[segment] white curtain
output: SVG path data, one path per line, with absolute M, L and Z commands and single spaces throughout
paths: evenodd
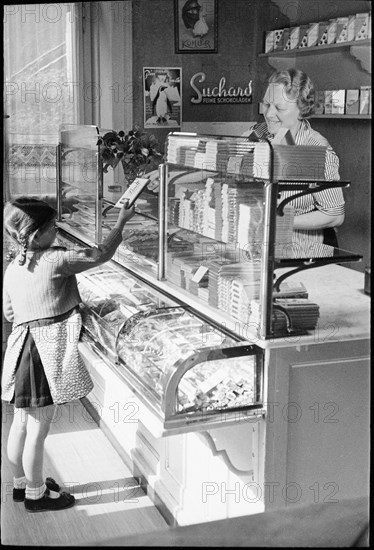
M 58 142 L 59 125 L 63 123 L 79 123 L 78 105 L 79 101 L 77 68 L 78 18 L 77 4 L 61 4 L 14 4 L 4 6 L 4 111 L 5 115 L 4 134 L 5 183 L 6 197 L 25 194 L 48 196 L 55 195 L 55 148 Z

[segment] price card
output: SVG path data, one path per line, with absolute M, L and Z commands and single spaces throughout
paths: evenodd
M 135 201 L 150 181 L 149 178 L 136 178 L 129 186 L 121 197 L 113 207 L 121 208 L 127 200 L 129 206 L 132 206 Z

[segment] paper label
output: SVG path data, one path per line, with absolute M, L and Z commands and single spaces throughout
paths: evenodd
M 193 276 L 191 280 L 196 283 L 199 283 L 205 275 L 209 270 L 210 269 L 206 266 L 200 266 L 197 270 Z

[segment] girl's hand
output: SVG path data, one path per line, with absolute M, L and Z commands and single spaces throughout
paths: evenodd
M 135 210 L 134 206 L 128 207 L 128 202 L 126 202 L 122 207 L 120 210 L 117 221 L 117 225 L 124 226 L 126 222 L 130 220 L 135 214 Z

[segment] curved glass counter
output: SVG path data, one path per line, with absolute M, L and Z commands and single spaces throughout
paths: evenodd
M 125 271 L 113 266 L 111 262 L 78 275 L 79 289 L 83 303 L 81 308 L 85 337 L 96 350 L 113 364 L 118 372 L 148 403 L 161 421 L 164 429 L 185 428 L 189 423 L 199 427 L 208 421 L 212 423 L 221 421 L 223 413 L 237 420 L 238 411 L 243 411 L 244 417 L 262 408 L 263 374 L 263 352 L 254 346 L 246 345 L 211 324 L 204 321 L 183 307 L 167 299 L 156 290 L 138 281 Z

